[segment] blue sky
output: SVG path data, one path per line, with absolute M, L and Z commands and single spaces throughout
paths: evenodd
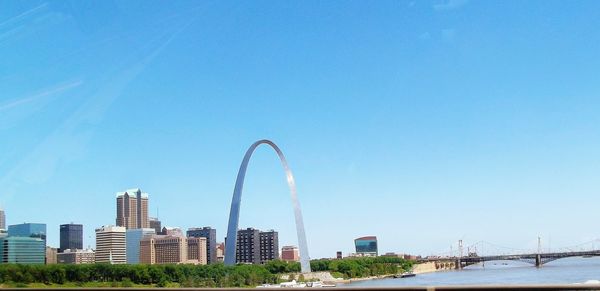
M 136 186 L 149 193 L 153 216 L 158 207 L 163 224 L 185 228 L 209 225 L 217 228 L 220 241 L 225 234 L 232 191 L 239 164 L 247 147 L 257 139 L 270 138 L 282 148 L 295 175 L 304 215 L 311 258 L 335 256 L 335 251 L 352 252 L 354 237 L 377 234 L 382 252 L 393 251 L 428 255 L 445 251 L 460 238 L 467 243 L 483 240 L 515 248 L 535 248 L 540 235 L 545 247 L 568 246 L 600 237 L 596 205 L 600 184 L 600 26 L 600 4 L 596 1 L 449 1 L 256 1 L 252 2 L 196 1 L 2 1 L 0 5 L 0 203 L 6 210 L 8 223 L 47 222 L 50 245 L 58 246 L 58 224 L 73 222 L 84 223 L 85 244 L 94 246 L 94 228 L 115 222 L 115 193 Z M 280 245 L 296 244 L 293 214 L 285 177 L 275 154 L 266 147 L 257 150 L 247 173 L 240 225 L 280 230 Z

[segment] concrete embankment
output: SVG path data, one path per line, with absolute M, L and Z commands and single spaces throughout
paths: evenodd
M 413 273 L 418 274 L 435 272 L 442 271 L 454 270 L 455 268 L 455 263 L 453 262 L 425 262 L 427 263 L 422 263 L 414 265 L 413 268 Z
M 381 279 L 391 277 L 392 275 L 373 276 L 369 277 L 355 278 L 350 279 L 336 278 L 332 276 L 329 272 L 314 272 L 310 273 L 306 273 L 302 274 L 304 280 L 311 281 L 317 280 L 322 282 L 326 284 L 336 284 L 343 283 L 345 284 L 353 282 L 369 280 L 377 279 Z M 290 280 L 289 274 L 281 275 L 281 279 L 286 280 Z M 294 274 L 294 278 L 296 279 L 300 276 L 299 272 L 298 274 Z

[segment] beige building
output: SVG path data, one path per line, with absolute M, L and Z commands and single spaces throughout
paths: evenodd
M 118 226 L 103 226 L 103 227 L 96 229 L 96 245 L 95 262 L 97 263 L 126 264 L 126 228 Z
M 46 247 L 46 264 L 56 264 L 57 262 L 57 257 L 58 249 L 47 246 Z
M 207 263 L 206 238 L 187 238 L 181 235 L 154 235 L 152 236 L 145 236 L 140 242 L 140 263 L 145 264 L 178 264 L 182 263 L 203 264 Z
M 217 244 L 216 250 L 217 262 L 224 262 L 224 258 L 225 246 L 223 242 Z
M 207 264 L 207 259 L 208 261 L 207 254 L 207 239 L 203 237 L 187 237 L 188 257 L 188 261 L 203 265 Z
M 95 263 L 95 252 L 89 249 L 85 250 L 78 249 L 74 250 L 68 249 L 63 252 L 57 254 L 57 260 L 59 264 L 90 264 Z
M 128 229 L 149 228 L 150 226 L 148 211 L 148 194 L 143 192 L 138 188 L 136 189 L 131 189 L 124 192 L 118 192 L 116 199 L 116 225 L 124 227 Z

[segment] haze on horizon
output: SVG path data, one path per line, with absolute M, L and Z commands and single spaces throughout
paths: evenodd
M 6 211 L 8 223 L 47 222 L 49 246 L 58 246 L 59 223 L 84 223 L 85 245 L 94 246 L 94 228 L 115 223 L 115 192 L 138 187 L 149 194 L 152 217 L 158 213 L 164 225 L 182 227 L 215 226 L 220 240 L 224 237 L 236 174 L 243 155 L 252 142 L 265 138 L 275 141 L 285 154 L 296 179 L 312 258 L 333 257 L 336 251 L 353 252 L 353 238 L 376 234 L 381 251 L 427 255 L 445 252 L 461 238 L 467 244 L 482 240 L 519 249 L 535 249 L 540 235 L 545 248 L 568 246 L 600 238 L 596 225 L 600 166 L 600 1 L 382 1 L 374 2 L 272 1 L 251 2 L 197 1 L 2 1 L 0 5 L 0 204 Z M 282 167 L 271 149 L 259 147 L 247 172 L 239 226 L 279 230 L 280 245 L 297 244 L 291 203 Z

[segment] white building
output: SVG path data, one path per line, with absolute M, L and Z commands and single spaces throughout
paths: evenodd
M 117 226 L 104 226 L 96 229 L 96 250 L 95 259 L 96 263 L 124 264 L 127 262 L 126 255 L 126 228 Z

